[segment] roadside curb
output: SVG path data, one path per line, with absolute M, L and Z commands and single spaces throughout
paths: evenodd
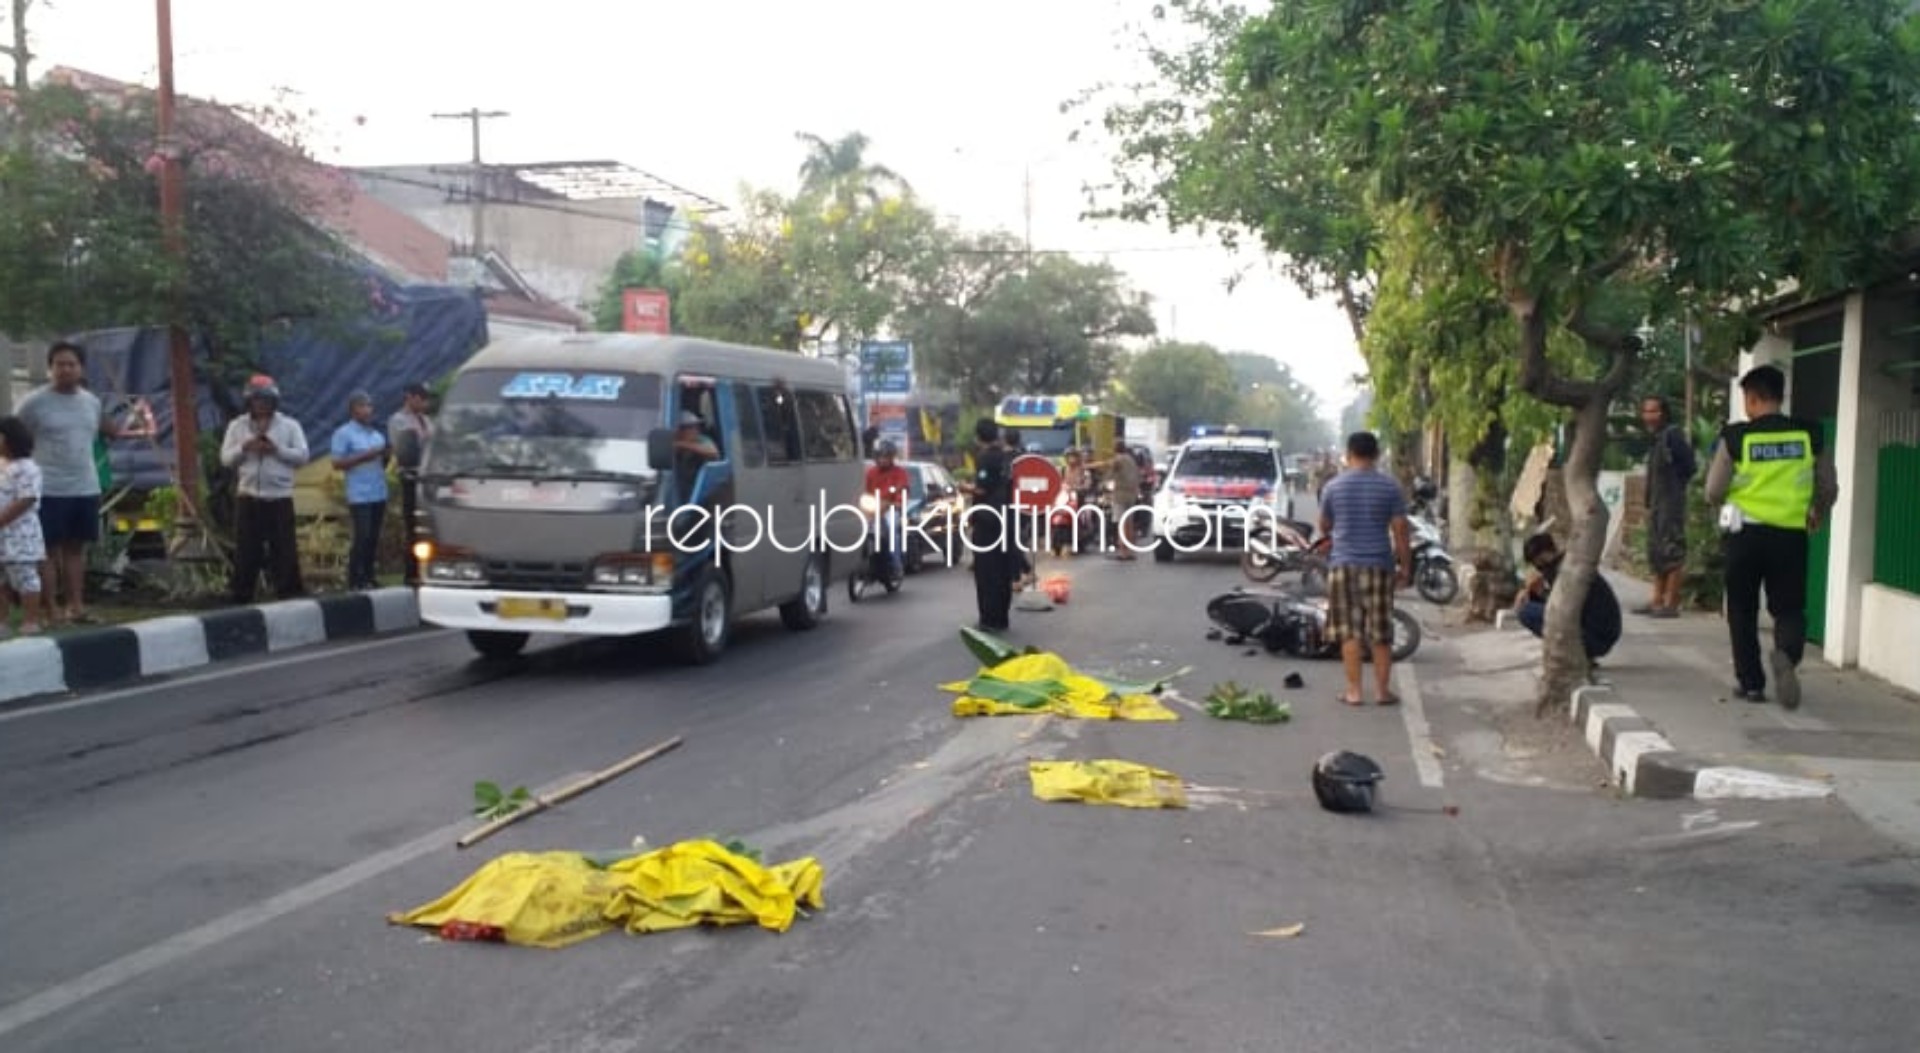
M 1630 706 L 1609 700 L 1614 693 L 1611 685 L 1590 685 L 1575 689 L 1569 709 L 1572 722 L 1579 729 L 1590 748 L 1608 768 L 1609 777 L 1628 796 L 1655 799 L 1811 799 L 1832 796 L 1835 791 L 1829 783 L 1714 763 L 1709 759 L 1678 750 L 1657 728 Z
M 123 625 L 88 629 L 56 637 L 25 637 L 0 643 L 0 702 L 112 686 L 247 656 L 273 653 L 338 640 L 415 630 L 420 624 L 416 594 L 412 588 L 394 587 L 369 591 L 282 601 L 252 606 L 168 616 Z

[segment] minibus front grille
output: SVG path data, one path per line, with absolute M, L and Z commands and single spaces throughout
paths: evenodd
M 485 565 L 488 584 L 496 588 L 579 590 L 587 586 L 589 565 L 583 562 L 494 561 L 487 561 Z

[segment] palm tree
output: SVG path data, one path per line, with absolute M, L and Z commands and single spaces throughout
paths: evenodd
M 911 195 L 911 189 L 901 176 L 886 166 L 866 162 L 865 154 L 872 141 L 864 134 L 854 131 L 833 142 L 809 132 L 796 132 L 796 138 L 807 147 L 808 153 L 799 170 L 802 194 L 829 194 L 844 199 L 862 197 L 877 203 L 889 189 L 902 196 Z

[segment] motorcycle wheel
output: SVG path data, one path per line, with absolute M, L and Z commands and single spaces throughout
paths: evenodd
M 1417 651 L 1422 641 L 1422 630 L 1418 621 L 1409 613 L 1395 606 L 1391 613 L 1393 632 L 1391 654 L 1394 661 L 1399 662 L 1411 658 Z
M 1253 538 L 1248 538 L 1248 544 L 1243 550 L 1240 561 L 1243 574 L 1252 581 L 1262 583 L 1271 581 L 1282 572 L 1281 562 L 1260 552 L 1252 546 Z M 1272 541 L 1270 535 L 1256 535 L 1270 545 Z
M 849 602 L 858 603 L 864 596 L 869 580 L 865 567 L 856 566 L 848 576 L 847 583 Z
M 1453 602 L 1459 591 L 1458 577 L 1452 566 L 1442 563 L 1429 563 L 1417 573 L 1417 592 L 1426 600 L 1440 606 L 1445 606 Z

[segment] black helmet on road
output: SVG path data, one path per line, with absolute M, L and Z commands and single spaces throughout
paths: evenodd
M 1385 777 L 1380 766 L 1369 757 L 1341 749 L 1322 756 L 1314 767 L 1312 782 L 1316 797 L 1323 808 L 1336 813 L 1367 813 L 1373 810 L 1376 785 Z

